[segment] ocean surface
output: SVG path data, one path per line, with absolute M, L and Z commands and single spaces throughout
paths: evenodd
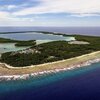
M 100 100 L 100 63 L 95 63 L 97 64 L 92 64 L 92 65 L 76 69 L 68 71 L 61 72 L 53 74 L 48 74 L 41 76 L 36 77 L 28 79 L 29 80 L 12 81 L 4 82 L 0 82 L 0 100 Z
M 8 81 L 7 82 L 3 81 L 0 82 L 0 100 L 100 100 L 100 63 L 96 63 L 89 66 L 84 67 L 68 71 L 65 71 L 53 74 L 45 74 L 45 75 L 32 78 L 26 80 Z M 98 27 L 76 27 L 78 28 L 72 27 L 33 27 L 0 27 L 0 32 L 6 32 L 25 31 L 47 31 L 58 32 L 62 32 L 68 34 L 78 34 L 91 35 L 100 36 L 100 28 Z
M 87 35 L 91 35 L 100 36 L 100 27 L 0 27 L 0 32 L 11 32 L 26 31 L 46 31 L 55 32 L 59 32 L 62 33 L 60 32 L 67 34 L 78 34 Z

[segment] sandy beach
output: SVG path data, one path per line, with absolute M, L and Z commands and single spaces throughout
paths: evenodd
M 0 78 L 1 82 L 3 80 L 11 80 L 26 79 L 30 77 L 30 76 L 34 77 L 34 76 L 46 74 L 59 72 L 60 71 L 64 71 L 71 70 L 77 68 L 82 67 L 86 66 L 85 67 L 92 64 L 93 63 L 95 63 L 100 62 L 100 51 L 96 51 L 98 52 L 93 52 L 88 54 L 84 54 L 84 55 L 72 58 L 59 61 L 48 63 L 37 65 L 33 65 L 25 67 L 13 67 L 8 65 L 4 63 L 0 63 Z

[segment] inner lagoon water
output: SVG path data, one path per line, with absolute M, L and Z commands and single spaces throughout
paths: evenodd
M 60 35 L 46 34 L 34 32 L 28 32 L 26 33 L 14 33 L 4 34 L 0 34 L 0 37 L 13 39 L 16 40 L 69 40 L 67 39 L 71 40 L 69 38 L 71 37 L 65 37 L 61 35 Z
M 96 63 L 89 66 L 84 67 L 68 71 L 61 72 L 53 74 L 45 74 L 45 75 L 32 78 L 25 80 L 10 81 L 6 82 L 2 81 L 0 83 L 0 100 L 100 100 L 100 63 Z M 62 32 L 76 34 L 93 35 L 95 35 L 100 36 L 100 28 L 32 28 L 34 27 L 30 28 L 23 27 L 23 28 L 8 27 L 6 28 L 0 28 L 0 31 L 9 31 L 28 30 L 36 30 L 40 29 L 41 31 L 44 30 L 50 31 L 51 30 L 54 32 Z
M 75 40 L 75 38 L 73 37 L 65 37 L 61 35 L 46 34 L 34 32 L 28 32 L 26 33 L 11 33 L 7 34 L 9 33 L 5 34 L 0 34 L 0 37 L 3 38 L 7 38 L 15 40 L 36 40 L 37 44 L 44 43 L 52 41 L 64 40 L 67 41 Z M 1 43 L 0 46 L 0 53 L 2 53 L 12 51 L 22 50 L 28 47 L 17 47 L 13 44 L 15 43 Z

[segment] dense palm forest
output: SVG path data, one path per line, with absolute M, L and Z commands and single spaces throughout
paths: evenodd
M 0 38 L 0 43 L 15 43 L 15 46 L 32 46 L 36 45 L 36 40 L 29 40 L 23 41 L 19 40 L 15 40 L 4 38 Z M 7 34 L 7 33 L 6 32 L 6 34 Z

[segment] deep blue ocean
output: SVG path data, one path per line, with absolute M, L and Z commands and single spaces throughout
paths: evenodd
M 14 81 L 4 82 L 0 82 L 0 100 L 100 100 L 100 63 L 95 63 L 97 64 L 93 64 L 90 66 L 85 67 L 76 69 L 69 71 L 60 72 L 55 74 L 49 74 L 32 78 L 31 78 L 27 80 Z
M 93 35 L 100 36 L 100 27 L 0 27 L 0 32 L 14 32 L 18 31 L 16 32 L 21 31 L 46 31 L 55 32 L 59 32 L 62 33 L 60 32 L 67 34 L 78 34 L 89 35 Z
M 35 77 L 25 80 L 13 81 L 3 82 L 5 81 L 0 82 L 0 100 L 100 100 L 100 63 L 96 63 L 89 66 L 84 67 L 68 71 L 61 72 L 53 74 L 46 74 L 42 76 Z M 76 27 L 70 28 L 51 28 L 47 27 L 43 28 L 36 27 L 30 28 L 26 27 L 21 28 L 17 27 L 8 27 L 4 28 L 0 28 L 0 31 L 4 32 L 4 31 L 8 32 L 8 31 L 12 32 L 11 31 L 15 32 L 16 31 L 33 31 L 31 30 L 39 31 L 37 30 L 44 31 L 63 32 L 67 34 L 78 34 L 91 35 L 95 35 L 100 36 L 100 29 L 99 27 L 87 28 L 74 28 Z

